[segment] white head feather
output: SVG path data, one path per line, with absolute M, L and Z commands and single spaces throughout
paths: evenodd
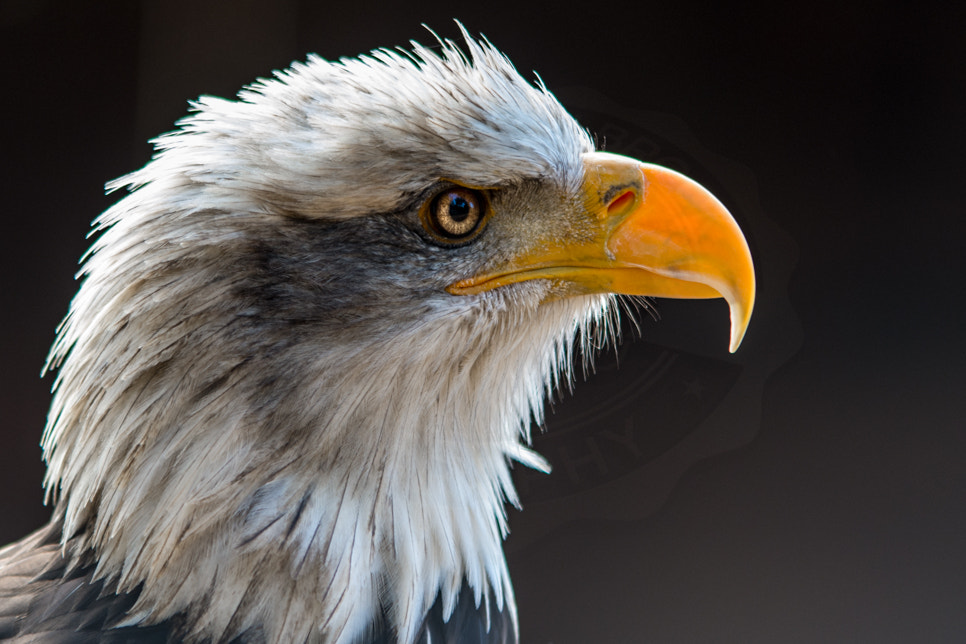
M 516 503 L 507 459 L 545 468 L 544 460 L 527 449 L 531 419 L 541 420 L 543 398 L 569 366 L 573 338 L 608 310 L 606 295 L 541 303 L 549 286 L 538 281 L 478 296 L 456 297 L 428 286 L 416 297 L 393 299 L 414 277 L 360 270 L 372 300 L 340 287 L 351 262 L 333 254 L 341 243 L 301 234 L 363 224 L 373 215 L 398 212 L 442 178 L 495 187 L 538 179 L 569 195 L 581 181 L 580 155 L 593 149 L 588 137 L 547 90 L 526 83 L 493 46 L 468 39 L 469 60 L 449 41 L 438 55 L 416 44 L 411 54 L 388 51 L 333 63 L 315 57 L 241 93 L 239 102 L 203 97 L 178 131 L 157 140 L 158 154 L 146 167 L 111 185 L 133 191 L 95 222 L 102 232 L 83 268 L 84 281 L 49 358 L 60 374 L 43 444 L 49 467 L 47 482 L 75 554 L 95 551 L 100 575 L 118 579 L 121 591 L 144 587 L 130 622 L 153 622 L 186 612 L 190 637 L 219 641 L 257 627 L 269 642 L 353 642 L 382 610 L 401 641 L 409 641 L 438 592 L 447 616 L 465 578 L 480 598 L 492 591 L 500 608 L 516 613 L 501 544 L 507 530 L 503 503 Z M 427 250 L 427 265 L 444 261 Z M 319 298 L 311 312 L 307 293 Z

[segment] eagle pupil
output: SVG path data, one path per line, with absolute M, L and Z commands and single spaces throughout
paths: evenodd
M 448 214 L 455 222 L 460 223 L 464 221 L 470 214 L 472 209 L 466 199 L 459 195 L 453 195 L 448 210 Z

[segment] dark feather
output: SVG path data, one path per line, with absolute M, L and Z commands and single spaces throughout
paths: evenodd
M 444 620 L 442 600 L 439 596 L 426 615 L 415 640 L 416 644 L 516 644 L 517 640 L 510 614 L 505 607 L 503 611 L 497 611 L 495 598 L 490 591 L 488 600 L 490 608 L 489 625 L 487 623 L 486 601 L 482 601 L 479 607 L 475 604 L 473 592 L 469 585 L 464 583 L 458 596 L 454 611 L 449 620 Z M 389 634 L 383 634 L 371 642 L 371 644 L 396 644 Z
M 130 627 L 116 628 L 136 601 L 140 592 L 116 595 L 114 583 L 93 580 L 94 567 L 90 565 L 71 566 L 62 554 L 60 542 L 61 526 L 55 522 L 0 551 L 0 640 L 18 644 L 82 644 L 89 643 L 112 644 L 161 644 L 169 641 L 174 629 L 173 622 L 145 627 Z
M 0 640 L 14 644 L 160 644 L 179 641 L 177 619 L 142 627 L 117 627 L 137 600 L 139 592 L 117 594 L 113 583 L 93 581 L 94 565 L 72 565 L 62 554 L 60 543 L 61 525 L 53 523 L 0 551 Z M 450 619 L 444 621 L 442 599 L 438 597 L 423 621 L 415 642 L 422 644 L 517 644 L 510 612 L 497 610 L 495 598 L 491 592 L 488 600 L 490 608 L 488 621 L 486 600 L 477 607 L 471 587 L 464 583 Z M 367 644 L 395 644 L 396 640 L 390 632 L 384 630 L 374 636 Z M 230 644 L 257 644 L 262 640 L 259 633 L 234 639 Z

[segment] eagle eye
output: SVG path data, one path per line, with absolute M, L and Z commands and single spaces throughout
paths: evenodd
M 432 234 L 446 242 L 458 242 L 465 241 L 479 230 L 486 214 L 487 203 L 483 194 L 476 190 L 457 186 L 446 189 L 431 199 L 423 214 L 423 223 Z

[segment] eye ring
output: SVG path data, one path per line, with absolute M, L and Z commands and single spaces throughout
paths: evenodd
M 426 203 L 421 213 L 424 227 L 437 238 L 446 242 L 465 242 L 480 231 L 488 211 L 488 205 L 485 195 L 480 191 L 456 185 L 449 187 L 437 194 Z

